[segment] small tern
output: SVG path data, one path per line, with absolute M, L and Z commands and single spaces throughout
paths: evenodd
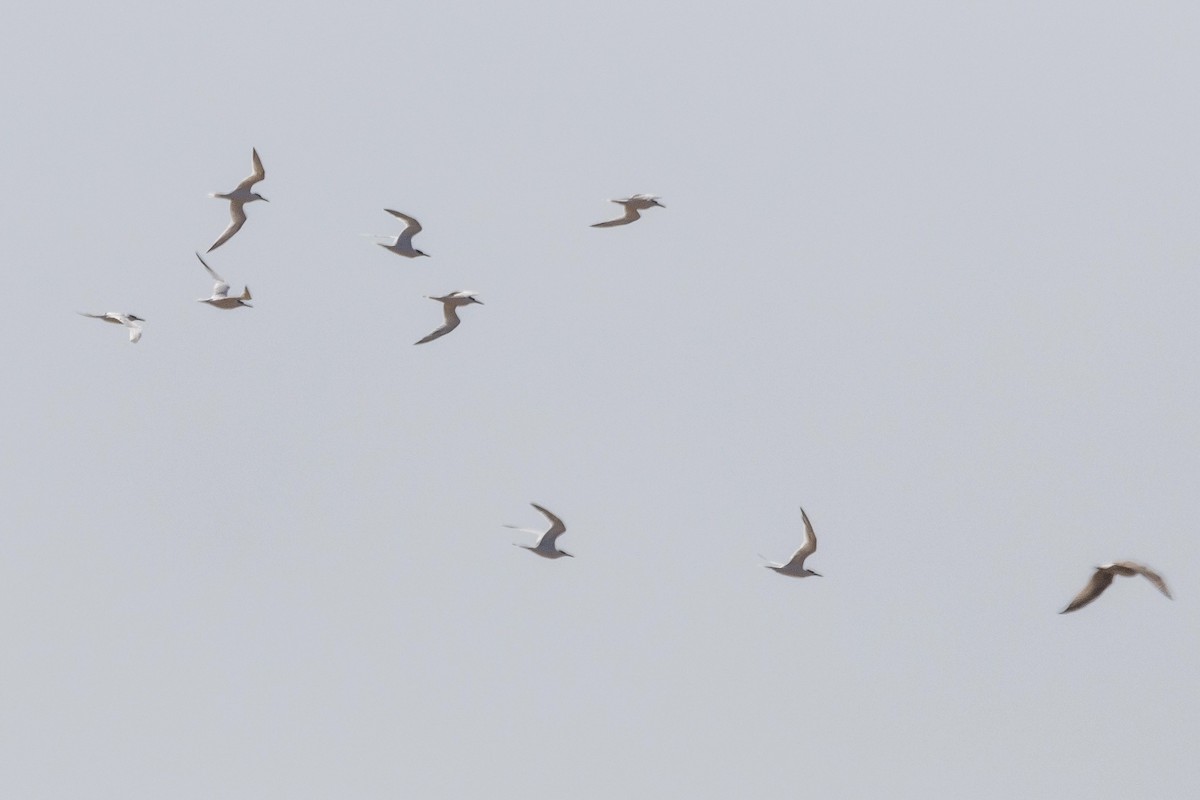
M 1075 596 L 1061 613 L 1073 612 L 1091 603 L 1113 582 L 1115 576 L 1130 576 L 1141 575 L 1146 578 L 1163 594 L 1169 599 L 1173 599 L 1171 594 L 1162 577 L 1146 566 L 1128 561 L 1124 561 L 1098 566 L 1085 587 Z
M 550 559 L 556 559 L 562 557 L 573 557 L 571 553 L 556 549 L 556 539 L 566 531 L 566 527 L 562 520 L 547 509 L 535 503 L 529 504 L 546 517 L 550 523 L 550 527 L 543 532 L 535 529 L 523 528 L 512 525 L 503 526 L 525 532 L 541 534 L 536 546 L 513 543 L 515 545 L 531 551 L 540 556 Z
M 108 312 L 104 314 L 92 314 L 84 312 L 79 312 L 82 316 L 99 319 L 108 322 L 123 325 L 129 328 L 129 339 L 131 343 L 137 343 L 140 339 L 142 334 L 144 319 L 132 314 L 116 312 Z
M 636 194 L 628 198 L 622 199 L 615 199 L 610 201 L 624 206 L 624 215 L 619 218 L 594 224 L 590 227 L 603 228 L 625 225 L 638 220 L 641 216 L 639 211 L 655 207 L 666 207 L 659 202 L 659 197 L 642 194 Z
M 407 226 L 395 239 L 391 244 L 377 242 L 378 245 L 398 255 L 409 258 L 413 258 L 430 255 L 412 246 L 412 238 L 423 229 L 420 223 L 413 217 L 391 209 L 383 209 L 388 213 L 406 222 Z
M 230 193 L 213 193 L 208 196 L 229 201 L 231 222 L 222 234 L 210 247 L 206 252 L 211 252 L 226 242 L 239 231 L 247 219 L 243 208 L 246 203 L 258 200 L 268 201 L 264 196 L 250 190 L 254 185 L 265 178 L 265 172 L 256 149 L 252 149 L 253 170 L 252 174 L 239 183 L 237 187 Z
M 775 571 L 780 574 L 801 578 L 811 576 L 821 576 L 821 575 L 804 567 L 805 560 L 817 550 L 817 539 L 811 523 L 802 507 L 801 512 L 805 528 L 805 540 L 802 546 L 796 551 L 788 562 L 784 564 L 767 564 L 763 566 Z
M 212 269 L 197 252 L 196 255 L 200 262 L 215 280 L 212 297 L 198 299 L 197 302 L 203 302 L 222 309 L 234 309 L 242 306 L 251 307 L 246 301 L 253 299 L 247 285 L 240 297 L 228 297 L 230 285 Z
M 483 303 L 475 298 L 475 293 L 470 291 L 457 291 L 442 297 L 426 296 L 426 297 L 443 303 L 444 324 L 423 338 L 413 344 L 419 345 L 431 341 L 447 334 L 453 330 L 461 323 L 456 311 L 457 307 L 474 303 L 481 304 Z

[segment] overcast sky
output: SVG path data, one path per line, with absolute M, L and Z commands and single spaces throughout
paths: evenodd
M 615 0 L 598 5 L 356 2 L 304 4 L 23 3 L 0 28 L 0 94 L 5 104 L 1 256 L 9 277 L 3 398 L 4 549 L 0 559 L 0 795 L 27 800 L 423 798 L 1186 798 L 1200 780 L 1200 646 L 1197 369 L 1200 214 L 1200 12 L 1193 3 L 766 2 L 737 5 Z M 212 283 L 195 259 L 228 224 L 228 204 L 206 197 L 246 177 L 255 146 L 268 173 L 242 230 L 207 259 L 255 308 L 224 311 L 201 304 Z M 1120 579 L 1089 608 L 1058 616 L 1098 564 L 1126 558 L 1155 566 L 1176 592 L 1172 603 L 1142 579 Z M 571 558 L 548 562 L 513 546 L 536 538 L 501 525 L 542 526 L 531 500 L 562 516 Z M 801 504 L 821 539 L 809 565 L 825 577 L 793 580 L 763 569 L 758 554 L 783 561 L 802 541 Z M 386 207 L 417 216 L 427 259 L 400 259 L 360 235 L 399 232 Z M 433 296 L 464 288 L 480 294 L 451 335 L 414 348 L 442 319 Z M 629 227 L 591 229 L 632 192 L 660 194 L 664 205 Z M 78 312 L 130 311 L 148 320 L 142 342 Z

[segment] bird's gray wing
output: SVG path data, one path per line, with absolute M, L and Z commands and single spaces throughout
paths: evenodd
M 797 552 L 797 556 L 801 555 L 806 556 L 811 554 L 817 550 L 817 541 L 814 529 L 804 509 L 800 508 L 805 529 L 805 540 L 802 546 Z
M 459 325 L 460 321 L 453 306 L 448 303 L 443 303 L 445 321 L 443 325 L 420 340 L 414 343 L 419 345 L 436 339 L 449 333 Z
M 1143 576 L 1147 579 L 1162 593 L 1170 599 L 1174 599 L 1171 594 L 1162 577 L 1154 571 L 1143 565 L 1132 562 L 1119 562 L 1118 566 L 1126 567 Z
M 141 338 L 143 329 L 141 325 L 131 322 L 125 324 L 130 328 L 130 343 L 137 343 Z
M 625 205 L 625 214 L 621 217 L 616 219 L 593 224 L 590 226 L 598 228 L 613 227 L 628 224 L 640 218 L 640 214 L 638 210 L 629 205 Z M 615 202 L 623 202 L 621 201 L 612 201 Z
M 532 506 L 546 517 L 552 525 L 543 535 L 542 539 L 552 542 L 559 536 L 566 531 L 566 526 L 560 518 L 542 506 L 535 503 L 531 503 Z
M 1102 569 L 1097 569 L 1093 574 L 1087 585 L 1071 600 L 1069 604 L 1061 613 L 1069 613 L 1085 606 L 1094 600 L 1112 583 L 1114 576 L 1112 572 Z
M 237 190 L 248 190 L 256 183 L 265 178 L 265 171 L 258 155 L 256 149 L 252 149 L 252 159 L 253 173 L 238 184 Z
M 213 297 L 226 297 L 230 287 L 225 280 L 214 271 L 204 260 L 197 251 L 196 256 L 204 267 L 210 274 L 214 280 L 214 284 Z
M 211 252 L 223 244 L 239 231 L 246 221 L 246 216 L 243 208 L 244 203 L 229 200 L 231 221 L 229 225 L 217 240 L 210 246 L 206 252 Z
M 383 209 L 388 213 L 404 221 L 407 226 L 403 232 L 398 236 L 398 241 L 410 242 L 412 237 L 423 230 L 421 224 L 414 218 L 406 214 L 390 209 Z

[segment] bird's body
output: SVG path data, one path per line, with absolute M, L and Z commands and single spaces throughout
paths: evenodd
M 212 297 L 198 299 L 198 302 L 202 302 L 221 309 L 231 309 L 243 306 L 252 307 L 247 301 L 252 299 L 248 286 L 244 287 L 243 293 L 238 297 L 228 297 L 230 287 L 204 260 L 197 251 L 196 255 L 200 262 L 215 280 Z
M 1145 577 L 1167 598 L 1172 599 L 1172 596 L 1162 577 L 1146 566 L 1133 562 L 1125 561 L 1098 566 L 1087 584 L 1060 614 L 1072 612 L 1089 604 L 1105 591 L 1117 575 L 1128 577 L 1138 575 Z
M 659 201 L 659 197 L 643 194 L 636 194 L 628 198 L 610 201 L 624 206 L 624 215 L 619 218 L 594 224 L 590 227 L 601 228 L 614 227 L 629 224 L 640 218 L 640 211 L 655 207 L 666 208 Z
M 474 303 L 483 304 L 475 298 L 475 293 L 468 291 L 457 291 L 441 297 L 425 296 L 431 299 L 442 302 L 444 315 L 444 324 L 423 338 L 413 344 L 419 345 L 431 341 L 447 334 L 456 328 L 461 323 L 456 311 L 458 307 Z
M 412 238 L 423 229 L 421 224 L 413 217 L 391 209 L 383 209 L 388 213 L 406 222 L 407 226 L 395 239 L 390 245 L 379 241 L 378 245 L 398 255 L 409 258 L 428 256 L 428 254 L 412 246 Z
M 545 516 L 550 522 L 550 527 L 544 532 L 505 524 L 505 527 L 532 533 L 539 533 L 540 537 L 536 545 L 532 546 L 514 543 L 514 545 L 529 550 L 542 557 L 550 559 L 555 559 L 563 557 L 574 557 L 569 553 L 556 548 L 556 539 L 566 531 L 566 527 L 562 520 L 547 509 L 535 503 L 530 503 L 533 507 Z
M 805 529 L 805 540 L 803 544 L 793 555 L 789 561 L 783 564 L 766 564 L 765 567 L 773 570 L 780 574 L 795 577 L 821 576 L 820 574 L 810 570 L 804 566 L 805 559 L 817 550 L 817 541 L 813 527 L 803 508 L 800 508 Z
M 246 221 L 246 216 L 243 208 L 246 203 L 258 200 L 266 201 L 268 199 L 251 190 L 254 185 L 265 178 L 265 171 L 256 150 L 252 149 L 253 172 L 239 184 L 231 193 L 212 193 L 210 197 L 226 200 L 230 203 L 230 224 L 206 252 L 211 252 L 229 240 L 233 235 L 237 233 Z
M 119 324 L 129 328 L 129 341 L 136 344 L 142 336 L 142 323 L 146 320 L 132 314 L 117 312 L 107 312 L 103 314 L 92 314 L 84 312 L 79 312 L 82 316 L 98 319 L 115 324 Z

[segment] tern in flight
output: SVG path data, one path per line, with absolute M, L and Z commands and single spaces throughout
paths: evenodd
M 590 227 L 603 228 L 625 225 L 635 221 L 640 218 L 640 211 L 654 207 L 666 207 L 659 202 L 659 197 L 642 194 L 636 194 L 626 199 L 615 199 L 610 201 L 624 206 L 624 215 L 619 218 L 594 224 Z
M 136 343 L 141 339 L 143 327 L 141 323 L 145 322 L 144 319 L 132 314 L 116 312 L 108 312 L 104 314 L 92 314 L 84 312 L 79 312 L 82 316 L 99 319 L 112 323 L 123 325 L 129 328 L 129 339 L 131 343 Z
M 378 245 L 401 256 L 412 258 L 429 255 L 421 250 L 415 249 L 412 245 L 413 236 L 422 231 L 422 225 L 413 217 L 391 209 L 383 209 L 388 213 L 406 222 L 406 227 L 395 239 L 391 244 L 377 241 Z
M 247 285 L 240 297 L 228 297 L 230 285 L 212 269 L 197 252 L 196 255 L 200 262 L 214 279 L 213 293 L 211 297 L 198 299 L 198 302 L 203 302 L 222 309 L 234 309 L 242 306 L 251 307 L 246 301 L 253 299 Z
M 805 540 L 802 546 L 796 551 L 788 562 L 784 564 L 769 564 L 763 565 L 781 574 L 800 578 L 821 575 L 804 567 L 805 560 L 817 550 L 817 539 L 811 523 L 802 507 L 801 512 L 805 528 Z
M 573 557 L 571 553 L 556 549 L 556 539 L 566 531 L 566 527 L 560 518 L 545 508 L 535 503 L 530 504 L 550 521 L 550 527 L 546 531 L 542 531 L 510 525 L 503 526 L 525 532 L 541 534 L 535 547 L 514 542 L 514 546 L 518 546 L 531 551 L 540 556 L 550 559 L 556 559 L 562 557 Z
M 1126 576 L 1141 575 L 1149 580 L 1167 598 L 1172 599 L 1172 596 L 1162 577 L 1148 567 L 1129 561 L 1125 561 L 1102 565 L 1096 568 L 1088 583 L 1071 601 L 1061 613 L 1073 612 L 1089 604 L 1105 591 L 1117 575 Z
M 419 345 L 431 341 L 445 335 L 455 329 L 461 323 L 457 314 L 457 307 L 474 303 L 481 304 L 483 303 L 475 298 L 475 293 L 468 291 L 457 291 L 442 297 L 425 296 L 443 304 L 444 324 L 423 338 L 413 344 Z
M 258 200 L 268 201 L 264 196 L 250 190 L 254 185 L 265 178 L 265 172 L 256 149 L 252 149 L 253 170 L 252 174 L 239 183 L 237 187 L 230 193 L 213 193 L 209 196 L 229 201 L 231 222 L 222 234 L 210 247 L 206 252 L 211 252 L 223 244 L 239 231 L 246 221 L 246 216 L 243 208 L 246 203 Z

